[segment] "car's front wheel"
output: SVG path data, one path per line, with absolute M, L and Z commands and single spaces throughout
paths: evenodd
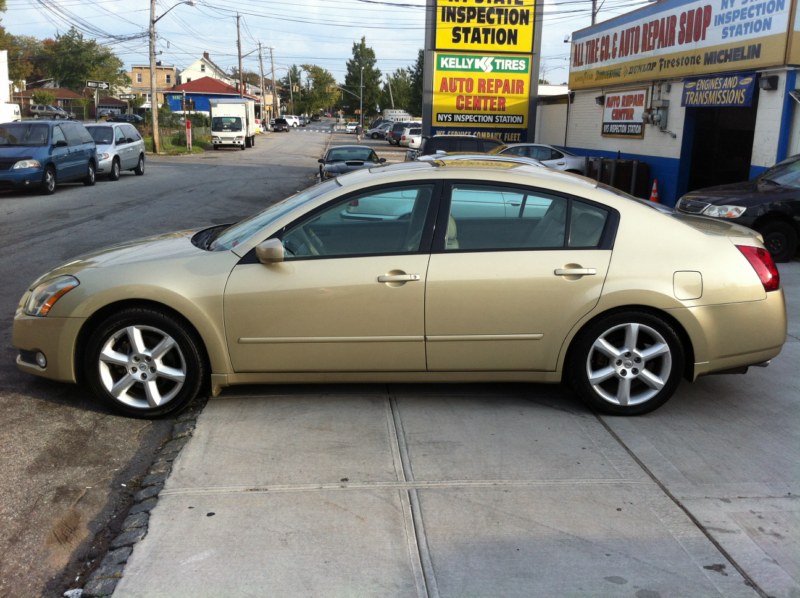
M 116 181 L 120 179 L 121 169 L 119 160 L 115 158 L 112 161 L 111 169 L 109 175 L 109 179 L 112 181 Z
M 95 329 L 88 340 L 84 366 L 87 381 L 94 394 L 118 411 L 135 417 L 152 418 L 174 413 L 184 407 L 200 394 L 207 376 L 207 368 L 199 340 L 193 330 L 179 320 L 160 311 L 147 308 L 128 308 L 110 316 Z
M 798 238 L 797 233 L 793 226 L 787 222 L 777 221 L 771 221 L 758 228 L 764 239 L 764 244 L 775 262 L 787 262 L 791 260 L 797 252 Z
M 684 369 L 684 352 L 680 338 L 671 325 L 661 317 L 642 311 L 611 313 L 588 325 L 576 338 L 570 353 L 567 375 L 577 394 L 591 407 L 606 413 L 621 415 L 637 415 L 649 412 L 664 404 L 676 390 Z
M 47 166 L 44 171 L 43 176 L 41 187 L 41 192 L 46 195 L 51 195 L 55 192 L 56 186 L 56 172 L 53 166 Z

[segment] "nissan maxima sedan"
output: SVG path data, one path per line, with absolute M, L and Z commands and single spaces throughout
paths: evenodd
M 668 401 L 682 379 L 762 365 L 779 354 L 786 337 L 786 311 L 778 271 L 755 231 L 727 222 L 682 215 L 583 178 L 514 162 L 434 161 L 364 169 L 317 184 L 235 224 L 178 232 L 121 244 L 74 259 L 35 280 L 20 301 L 12 331 L 19 369 L 54 380 L 87 385 L 103 401 L 127 415 L 150 418 L 178 411 L 202 393 L 218 394 L 226 386 L 252 383 L 411 382 L 567 382 L 590 408 L 620 415 L 644 414 Z M 396 201 L 400 197 L 411 206 L 406 218 L 360 220 L 342 217 L 355 202 Z M 459 206 L 478 197 L 499 207 L 474 212 Z

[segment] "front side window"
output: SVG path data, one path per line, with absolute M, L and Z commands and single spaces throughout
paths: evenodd
M 118 126 L 115 130 L 115 140 L 116 144 L 122 144 L 126 142 L 126 136 L 122 128 Z
M 386 187 L 350 196 L 343 200 L 336 201 L 321 211 L 290 226 L 281 236 L 286 253 L 286 260 L 306 258 L 345 257 L 414 253 L 421 249 L 425 223 L 434 190 L 433 183 L 400 187 Z

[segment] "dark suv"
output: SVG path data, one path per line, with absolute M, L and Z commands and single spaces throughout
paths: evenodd
M 290 130 L 290 126 L 288 122 L 285 118 L 275 118 L 272 127 L 273 132 L 287 132 Z
M 500 141 L 492 138 L 484 138 L 471 135 L 435 135 L 435 136 L 424 138 L 421 147 L 417 150 L 408 150 L 406 157 L 406 161 L 410 161 L 418 159 L 424 156 L 431 156 L 448 154 L 456 152 L 467 153 L 485 153 L 504 144 Z
M 385 138 L 389 143 L 391 145 L 399 145 L 399 142 L 404 129 L 411 126 L 421 126 L 421 123 L 415 122 L 395 122 L 393 126 L 386 131 Z

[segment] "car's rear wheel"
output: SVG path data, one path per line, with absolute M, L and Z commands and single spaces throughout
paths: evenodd
M 83 180 L 84 185 L 89 186 L 93 186 L 96 181 L 96 170 L 95 165 L 91 160 L 88 164 L 87 173 Z
M 797 233 L 791 224 L 780 221 L 771 221 L 759 227 L 758 231 L 762 234 L 766 248 L 770 253 L 775 262 L 788 262 L 794 257 L 797 251 L 798 239 Z
M 145 160 L 144 155 L 140 154 L 138 162 L 136 167 L 134 170 L 135 175 L 142 176 L 145 172 Z
M 119 160 L 116 158 L 112 160 L 111 169 L 109 175 L 109 179 L 112 181 L 116 181 L 120 179 L 121 170 Z
M 637 415 L 649 412 L 664 404 L 672 396 L 680 381 L 684 366 L 684 351 L 679 337 L 670 324 L 660 317 L 647 312 L 634 311 L 609 314 L 588 325 L 577 337 L 571 350 L 567 373 L 574 390 L 589 406 L 605 413 L 621 415 Z
M 198 338 L 188 326 L 162 312 L 146 308 L 127 308 L 109 317 L 98 326 L 88 340 L 84 369 L 87 381 L 94 394 L 116 410 L 135 417 L 154 418 L 178 411 L 197 397 L 207 376 L 207 370 Z
M 57 182 L 56 177 L 56 172 L 53 166 L 47 166 L 44 171 L 42 180 L 41 189 L 42 194 L 47 195 L 52 195 L 55 191 Z

